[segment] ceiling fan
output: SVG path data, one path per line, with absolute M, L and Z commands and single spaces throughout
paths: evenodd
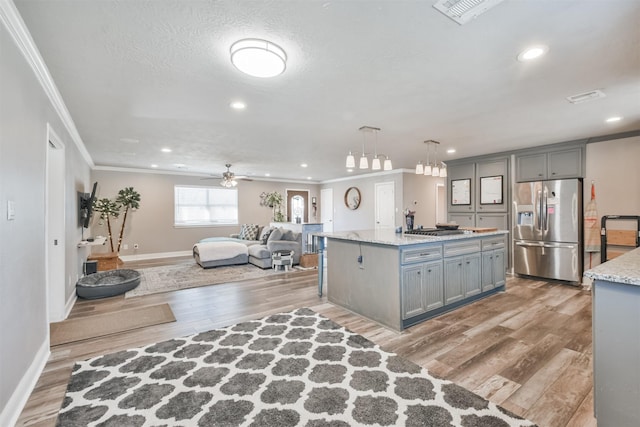
M 246 176 L 236 175 L 230 171 L 231 164 L 227 163 L 226 165 L 227 171 L 223 172 L 221 176 L 213 176 L 209 178 L 203 178 L 206 179 L 214 179 L 221 178 L 220 185 L 227 188 L 231 188 L 237 185 L 237 180 L 250 180 Z

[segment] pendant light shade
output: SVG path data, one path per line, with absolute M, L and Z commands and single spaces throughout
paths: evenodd
M 368 169 L 368 158 L 363 154 L 360 158 L 359 165 L 359 169 Z
M 355 166 L 355 159 L 353 155 L 350 151 L 346 159 L 346 168 L 354 168 Z
M 430 176 L 432 173 L 432 168 L 430 164 L 427 164 L 424 168 L 424 175 L 426 176 Z
M 432 171 L 432 176 L 437 177 L 439 177 L 440 171 L 439 167 L 436 165 L 437 166 L 433 166 Z
M 383 166 L 385 171 L 389 171 L 392 170 L 392 163 L 391 161 L 387 156 L 384 162 L 384 166 Z
M 416 165 L 415 172 L 417 174 L 423 174 L 424 172 L 424 170 L 422 162 L 421 161 Z
M 381 168 L 381 164 L 380 160 L 377 156 L 373 158 L 372 163 L 372 170 L 380 170 Z
M 440 177 L 447 177 L 447 169 L 446 164 L 442 163 L 442 167 L 440 169 Z

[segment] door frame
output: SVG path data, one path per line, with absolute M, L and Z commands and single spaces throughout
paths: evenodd
M 302 223 L 308 223 L 310 217 L 309 213 L 311 205 L 310 200 L 310 191 L 303 189 L 285 189 L 286 207 L 286 218 L 287 222 L 293 223 L 294 221 L 292 217 L 291 206 L 291 199 L 296 196 L 300 196 L 303 197 L 305 206 L 304 215 L 302 219 Z
M 320 190 L 321 216 L 321 220 L 323 224 L 323 231 L 328 232 L 333 232 L 334 230 L 333 213 L 334 215 L 333 198 L 333 188 L 324 188 Z
M 65 189 L 65 145 L 49 124 L 47 124 L 46 146 L 45 183 L 45 264 L 47 310 L 47 319 L 51 322 L 64 320 L 75 298 L 71 298 L 71 304 L 67 304 L 66 297 L 65 281 L 66 271 L 66 249 L 65 245 L 66 231 L 65 220 L 66 216 L 65 207 L 66 194 Z

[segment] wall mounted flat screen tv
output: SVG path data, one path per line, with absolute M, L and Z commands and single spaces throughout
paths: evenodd
M 79 225 L 84 228 L 88 228 L 92 216 L 93 210 L 93 204 L 95 200 L 97 187 L 97 182 L 94 182 L 93 187 L 91 193 L 86 193 L 78 192 L 79 202 Z

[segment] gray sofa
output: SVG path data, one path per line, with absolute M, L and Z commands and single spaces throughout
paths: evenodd
M 302 234 L 280 228 L 268 227 L 259 227 L 258 232 L 258 240 L 251 240 L 241 239 L 239 234 L 231 234 L 230 237 L 216 237 L 203 239 L 198 243 L 231 241 L 245 244 L 248 248 L 248 262 L 263 269 L 272 267 L 272 252 L 282 250 L 294 250 L 293 266 L 299 264 L 300 256 L 302 252 Z M 217 262 L 215 266 L 232 264 L 230 262 L 226 263 Z M 195 250 L 194 248 L 194 257 L 196 257 Z M 262 242 L 266 239 L 266 243 Z
M 248 247 L 249 259 L 249 263 L 264 269 L 272 267 L 272 252 L 282 250 L 294 250 L 293 265 L 299 264 L 302 247 L 302 234 L 280 228 L 275 228 L 269 235 L 266 244 L 253 244 Z

